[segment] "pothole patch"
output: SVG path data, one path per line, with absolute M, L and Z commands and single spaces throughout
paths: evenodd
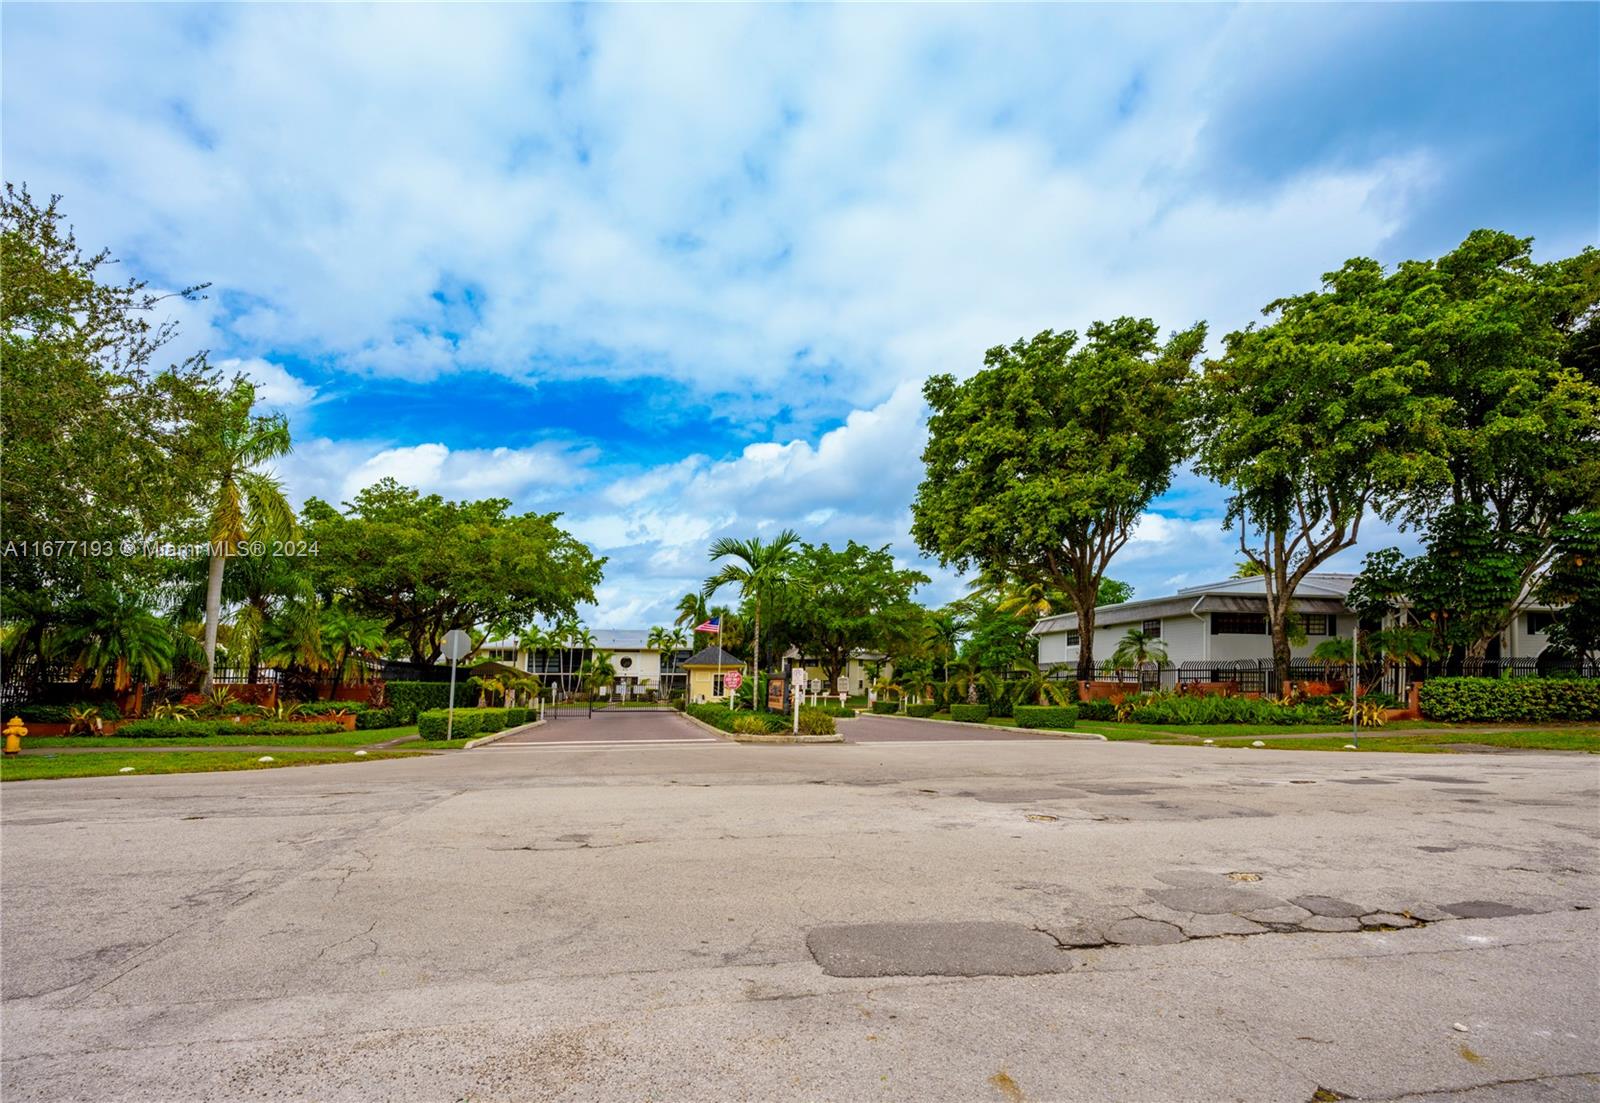
M 1019 976 L 1066 972 L 1072 967 L 1072 959 L 1052 936 L 1019 923 L 979 922 L 924 922 L 830 925 L 813 928 L 807 935 L 807 948 L 826 975 L 838 977 L 930 976 Z
M 1240 882 L 1258 882 L 1262 880 L 1262 874 L 1249 871 L 1235 871 L 1230 872 L 1226 875 L 1229 880 Z

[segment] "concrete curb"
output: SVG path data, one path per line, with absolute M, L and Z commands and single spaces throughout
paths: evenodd
M 1012 726 L 992 725 L 988 723 L 947 720 L 932 720 L 928 718 L 914 717 L 898 714 L 882 714 L 867 713 L 863 714 L 877 718 L 905 721 L 925 721 L 943 725 L 958 726 L 987 731 L 1017 732 L 1032 735 L 1042 735 L 1074 740 L 1108 742 L 1107 738 L 1102 734 L 1070 730 L 1048 729 L 1031 729 Z
M 772 733 L 761 735 L 748 735 L 726 732 L 684 712 L 680 714 L 685 719 L 725 741 L 747 744 L 841 744 L 845 742 L 843 735 L 837 732 L 832 735 L 796 735 L 788 733 Z
M 533 730 L 544 725 L 547 721 L 541 720 L 506 729 L 492 734 L 467 741 L 463 746 L 462 750 L 469 750 L 492 743 L 508 736 Z

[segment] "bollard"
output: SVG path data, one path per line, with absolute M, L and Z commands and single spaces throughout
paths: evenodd
M 14 717 L 5 723 L 3 731 L 4 739 L 4 755 L 11 756 L 19 754 L 21 749 L 21 739 L 27 735 L 27 729 L 19 715 Z

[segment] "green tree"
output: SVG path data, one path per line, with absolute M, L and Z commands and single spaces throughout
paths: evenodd
M 141 599 L 129 594 L 102 588 L 76 603 L 70 610 L 60 641 L 61 650 L 73 655 L 76 666 L 92 674 L 92 685 L 100 688 L 109 669 L 113 689 L 119 693 L 131 689 L 135 675 L 150 683 L 172 668 L 174 652 L 173 627 L 150 612 Z
M 1559 608 L 1549 635 L 1551 646 L 1572 656 L 1578 660 L 1600 665 L 1600 510 L 1575 514 L 1562 521 L 1553 532 L 1554 556 L 1538 592 L 1541 600 Z
M 950 608 L 927 613 L 924 629 L 924 641 L 930 654 L 942 663 L 942 677 L 946 682 L 949 678 L 949 662 L 957 656 L 964 623 L 959 614 Z
M 792 570 L 804 598 L 789 605 L 796 640 L 803 653 L 822 660 L 825 685 L 832 691 L 854 651 L 868 649 L 887 651 L 914 635 L 922 620 L 922 610 L 911 602 L 914 591 L 930 579 L 920 572 L 897 567 L 888 545 L 873 549 L 852 540 L 836 552 L 828 543 L 804 545 Z
M 86 253 L 79 247 L 55 197 L 41 206 L 26 190 L 7 183 L 0 201 L 0 360 L 4 369 L 4 401 L 0 403 L 0 502 L 6 541 L 15 545 L 52 541 L 185 541 L 199 539 L 203 513 L 201 459 L 219 393 L 217 376 L 200 353 L 170 367 L 157 365 L 163 350 L 177 334 L 176 322 L 162 320 L 167 298 L 199 298 L 200 286 L 168 296 L 152 293 L 142 281 L 115 282 L 109 278 L 116 262 L 108 252 Z M 0 580 L 0 613 L 8 623 L 16 619 L 12 606 L 26 595 L 48 595 L 49 622 L 58 623 L 65 608 L 92 589 L 154 590 L 169 564 L 137 555 L 8 555 Z
M 1130 628 L 1122 636 L 1111 658 L 1113 669 L 1119 671 L 1130 668 L 1141 674 L 1147 664 L 1160 664 L 1167 661 L 1167 653 L 1165 645 L 1160 639 L 1147 633 L 1139 628 Z
M 1160 343 L 1154 321 L 1124 318 L 1090 326 L 1081 346 L 1077 333 L 1045 331 L 1031 340 L 988 350 L 984 369 L 963 383 L 942 374 L 928 380 L 924 392 L 931 409 L 924 477 L 913 505 L 913 534 L 924 551 L 964 570 L 973 565 L 1003 576 L 1047 583 L 1066 594 L 1078 616 L 1083 639 L 1078 666 L 1080 678 L 1093 677 L 1092 643 L 1097 597 L 1106 566 L 1127 542 L 1142 511 L 1169 486 L 1173 467 L 1188 452 L 1191 367 L 1205 340 L 1201 324 Z
M 775 600 L 791 582 L 797 565 L 799 538 L 795 532 L 785 529 L 769 542 L 757 537 L 744 540 L 725 537 L 714 542 L 708 552 L 712 563 L 724 561 L 720 569 L 707 580 L 702 588 L 702 597 L 708 600 L 720 587 L 735 585 L 751 609 L 753 632 L 752 678 L 758 680 L 761 674 L 760 657 L 761 622 L 763 600 Z
M 1241 552 L 1263 579 L 1274 663 L 1280 685 L 1289 677 L 1291 602 L 1304 576 L 1358 540 L 1360 523 L 1375 499 L 1387 499 L 1392 513 L 1407 491 L 1439 476 L 1437 415 L 1440 403 L 1420 393 L 1427 367 L 1398 357 L 1383 336 L 1385 314 L 1394 308 L 1381 268 L 1373 261 L 1353 260 L 1324 278 L 1323 289 L 1268 304 L 1269 324 L 1228 334 L 1223 355 L 1205 365 L 1198 469 L 1228 489 L 1227 523 L 1238 531 Z
M 221 619 L 223 585 L 226 562 L 250 541 L 263 543 L 270 554 L 272 542 L 294 538 L 297 528 L 293 511 L 278 480 L 258 468 L 291 450 L 289 430 L 281 415 L 259 416 L 251 413 L 256 399 L 253 385 L 240 379 L 230 393 L 213 448 L 208 475 L 210 507 L 207 531 L 211 545 L 205 606 L 205 636 L 206 672 L 201 692 L 210 692 L 214 676 L 217 635 Z
M 340 511 L 313 497 L 303 508 L 305 539 L 317 545 L 318 554 L 307 561 L 320 593 L 343 596 L 355 613 L 383 621 L 387 634 L 405 639 L 414 661 L 436 662 L 444 633 L 457 626 L 504 623 L 524 624 L 536 618 L 557 619 L 571 615 L 579 603 L 592 602 L 605 561 L 556 524 L 557 514 L 510 514 L 508 499 L 453 502 L 409 488 L 387 478 L 361 491 Z

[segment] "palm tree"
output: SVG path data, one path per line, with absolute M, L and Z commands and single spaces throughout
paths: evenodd
M 1029 700 L 1038 705 L 1064 705 L 1070 703 L 1070 697 L 1064 685 L 1058 680 L 1051 678 L 1048 671 L 1034 662 L 1025 658 L 1017 661 L 1016 665 L 1022 671 L 1022 677 L 1014 681 L 1017 702 Z
M 170 625 L 153 614 L 138 600 L 122 593 L 103 591 L 84 600 L 69 612 L 68 624 L 61 638 L 62 648 L 76 651 L 77 666 L 94 673 L 92 684 L 96 689 L 102 685 L 108 666 L 112 672 L 112 687 L 118 694 L 131 688 L 135 672 L 143 681 L 153 682 L 173 667 L 174 643 Z
M 573 636 L 577 633 L 579 627 L 576 619 L 569 618 L 556 622 L 550 634 L 550 643 L 559 649 L 556 657 L 558 666 L 557 681 L 563 693 L 570 692 L 570 685 L 567 678 L 567 656 Z
M 333 606 L 323 613 L 320 633 L 324 656 L 329 662 L 331 677 L 330 700 L 335 697 L 344 677 L 353 670 L 359 672 L 365 670 L 355 660 L 360 654 L 381 652 L 386 645 L 385 628 L 383 622 L 354 615 L 342 606 Z
M 1119 673 L 1130 665 L 1142 675 L 1143 666 L 1149 663 L 1161 664 L 1167 660 L 1167 652 L 1159 637 L 1147 634 L 1141 628 L 1130 628 L 1121 639 L 1111 658 L 1112 667 Z
M 213 501 L 207 530 L 212 543 L 206 592 L 205 621 L 206 672 L 201 691 L 209 692 L 214 677 L 217 634 L 220 623 L 224 573 L 229 551 L 248 539 L 292 539 L 296 529 L 293 511 L 278 480 L 256 469 L 261 465 L 292 450 L 287 422 L 281 415 L 251 416 L 255 388 L 242 382 L 230 394 L 228 415 L 218 435 L 216 465 L 213 471 Z
M 580 665 L 579 667 L 580 673 L 589 660 L 589 653 L 595 646 L 596 641 L 592 632 L 586 627 L 579 624 L 575 628 L 570 640 L 573 646 L 581 649 Z
M 933 654 L 939 656 L 942 662 L 943 680 L 949 682 L 949 661 L 955 654 L 963 624 L 952 611 L 942 610 L 929 615 L 924 635 L 924 641 Z
M 761 675 L 760 654 L 761 608 L 763 598 L 772 597 L 791 583 L 798 558 L 799 535 L 792 530 L 786 529 L 770 542 L 764 542 L 758 537 L 742 540 L 725 537 L 714 542 L 709 551 L 710 561 L 729 560 L 702 586 L 702 597 L 708 599 L 723 585 L 737 584 L 744 598 L 750 603 L 753 617 L 752 700 L 756 700 Z
M 589 693 L 591 701 L 597 696 L 598 688 L 611 686 L 616 676 L 611 653 L 597 650 L 592 657 L 585 659 L 581 671 L 583 688 Z
M 704 622 L 708 617 L 707 603 L 702 595 L 690 592 L 680 598 L 675 607 L 677 614 L 674 621 L 674 626 L 682 628 L 691 628 Z
M 979 701 L 979 689 L 984 683 L 986 677 L 978 661 L 973 658 L 959 659 L 955 665 L 956 672 L 953 678 L 947 674 L 948 692 L 963 693 L 966 697 L 967 704 L 976 705 Z
M 292 669 L 298 667 L 313 671 L 320 669 L 324 662 L 320 611 L 314 603 L 291 601 L 282 606 L 261 631 L 260 652 L 263 661 L 279 669 Z
M 529 671 L 535 670 L 539 667 L 538 658 L 541 652 L 548 654 L 554 647 L 552 636 L 535 625 L 531 625 L 519 635 L 519 646 L 529 654 Z

